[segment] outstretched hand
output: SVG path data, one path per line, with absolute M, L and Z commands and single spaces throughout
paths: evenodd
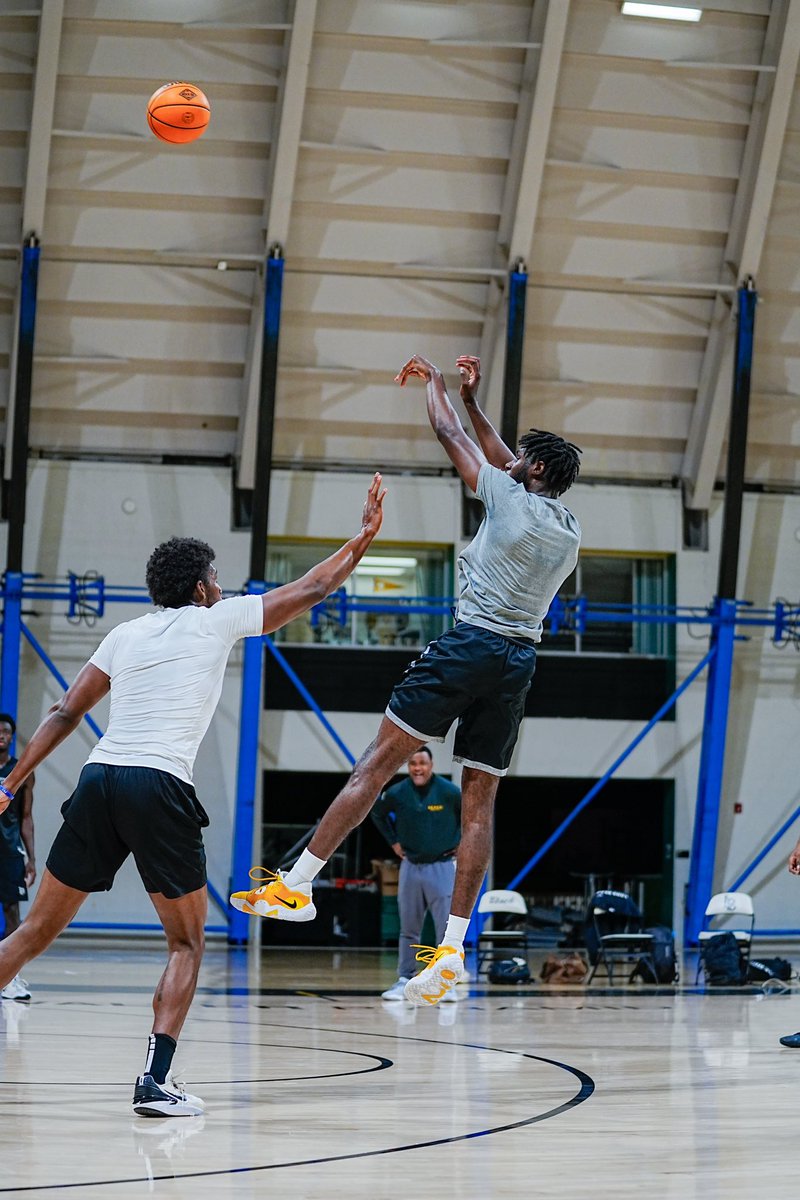
M 472 356 L 459 356 L 456 361 L 456 365 L 459 371 L 461 378 L 460 394 L 462 401 L 466 404 L 475 402 L 477 398 L 477 393 L 481 378 L 480 358 Z
M 377 535 L 381 528 L 383 517 L 383 502 L 387 489 L 381 490 L 382 477 L 380 473 L 376 471 L 371 484 L 363 507 L 362 522 L 362 530 L 373 538 Z
M 401 369 L 395 377 L 395 381 L 403 387 L 410 377 L 418 377 L 428 382 L 436 374 L 440 374 L 439 369 L 421 355 L 414 355 Z
M 800 875 L 800 842 L 798 842 L 791 854 L 788 863 L 788 868 L 791 873 L 795 875 Z

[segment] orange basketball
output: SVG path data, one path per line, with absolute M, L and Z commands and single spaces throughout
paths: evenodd
M 174 82 L 161 87 L 151 96 L 147 106 L 147 121 L 152 132 L 161 140 L 172 143 L 189 143 L 200 137 L 207 127 L 210 117 L 210 104 L 204 93 L 194 85 L 186 82 Z

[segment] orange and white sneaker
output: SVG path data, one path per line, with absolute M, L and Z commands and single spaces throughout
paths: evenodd
M 273 872 L 261 867 L 253 867 L 249 873 L 252 880 L 261 885 L 251 890 L 232 893 L 230 897 L 230 904 L 238 910 L 253 915 L 288 921 L 305 922 L 315 919 L 316 909 L 311 898 L 312 887 L 310 883 L 299 884 L 292 888 L 285 886 L 283 872 Z
M 447 944 L 437 947 L 413 947 L 418 949 L 417 960 L 426 964 L 424 968 L 405 984 L 405 999 L 416 1006 L 435 1005 L 444 998 L 450 998 L 448 994 L 460 980 L 464 972 L 464 953 Z

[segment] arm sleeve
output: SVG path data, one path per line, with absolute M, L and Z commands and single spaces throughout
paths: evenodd
M 263 630 L 263 607 L 261 594 L 232 597 L 219 601 L 208 610 L 208 620 L 210 625 L 224 642 L 231 646 L 242 638 L 261 635 Z
M 89 660 L 89 662 L 110 677 L 112 676 L 113 656 L 121 626 L 117 626 L 105 637 Z
M 390 814 L 393 806 L 388 794 L 384 792 L 373 807 L 371 814 L 374 824 L 390 846 L 394 845 L 398 841 L 396 830 L 390 818 Z

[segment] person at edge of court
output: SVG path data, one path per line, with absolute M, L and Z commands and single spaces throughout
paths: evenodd
M 168 961 L 153 998 L 154 1017 L 143 1073 L 136 1079 L 133 1112 L 144 1117 L 189 1117 L 201 1114 L 204 1104 L 175 1081 L 170 1068 L 176 1044 L 195 991 L 203 950 L 207 906 L 206 863 L 201 831 L 209 821 L 191 782 L 196 753 L 219 701 L 225 667 L 234 643 L 243 638 L 271 633 L 321 601 L 347 579 L 378 533 L 382 520 L 381 476 L 375 473 L 364 505 L 360 531 L 336 552 L 295 581 L 265 593 L 223 598 L 210 545 L 192 538 L 173 538 L 154 549 L 146 568 L 147 589 L 157 610 L 117 626 L 109 633 L 63 697 L 52 707 L 0 787 L 0 811 L 13 802 L 32 770 L 76 728 L 84 715 L 110 691 L 111 703 L 107 732 L 92 750 L 74 792 L 61 809 L 65 820 L 53 843 L 35 900 L 25 922 L 0 945 L 0 986 L 57 938 L 90 893 L 110 890 L 116 873 L 131 853 L 167 937 Z
M 408 760 L 408 776 L 384 791 L 372 811 L 372 819 L 399 859 L 398 904 L 400 924 L 398 958 L 398 980 L 381 995 L 384 1001 L 403 1001 L 405 985 L 415 972 L 415 951 L 419 946 L 426 911 L 431 911 L 437 942 L 443 937 L 449 913 L 456 867 L 455 855 L 460 838 L 461 794 L 456 785 L 434 773 L 432 753 L 427 746 L 422 746 Z M 455 987 L 444 994 L 443 1000 L 456 1001 L 457 993 Z
M 800 841 L 799 839 L 790 855 L 788 862 L 788 868 L 791 873 L 796 876 L 800 876 Z M 800 1049 L 800 1031 L 794 1034 L 784 1036 L 779 1039 L 781 1045 L 789 1048 Z
M 34 844 L 34 826 L 32 812 L 35 777 L 31 774 L 8 807 L 0 815 L 0 895 L 5 923 L 4 937 L 10 936 L 20 925 L 19 902 L 28 900 L 28 890 L 36 880 Z M 16 723 L 10 714 L 0 712 L 0 782 L 4 781 L 18 760 L 9 752 L 16 732 Z M 31 997 L 29 986 L 18 974 L 0 992 L 0 999 L 27 1002 Z
M 344 838 L 366 816 L 384 785 L 422 744 L 443 740 L 452 722 L 458 720 L 453 759 L 462 764 L 462 830 L 450 914 L 440 946 L 421 948 L 416 958 L 425 965 L 405 986 L 405 998 L 415 1005 L 436 1004 L 464 974 L 463 940 L 490 859 L 493 809 L 499 780 L 508 770 L 534 669 L 544 618 L 554 595 L 576 565 L 580 541 L 580 524 L 559 498 L 578 478 L 580 449 L 558 435 L 534 429 L 520 438 L 516 454 L 504 443 L 476 402 L 481 363 L 473 356 L 458 357 L 462 394 L 479 446 L 466 434 L 450 401 L 440 370 L 418 354 L 406 363 L 395 379 L 401 386 L 414 376 L 426 381 L 427 413 L 435 434 L 461 478 L 484 504 L 484 518 L 475 538 L 459 557 L 459 593 L 455 626 L 427 646 L 394 689 L 376 738 L 359 760 L 343 790 L 331 804 L 298 861 L 285 875 L 252 868 L 252 890 L 234 893 L 230 902 L 244 912 L 281 919 L 307 919 L 313 908 L 311 883 Z

